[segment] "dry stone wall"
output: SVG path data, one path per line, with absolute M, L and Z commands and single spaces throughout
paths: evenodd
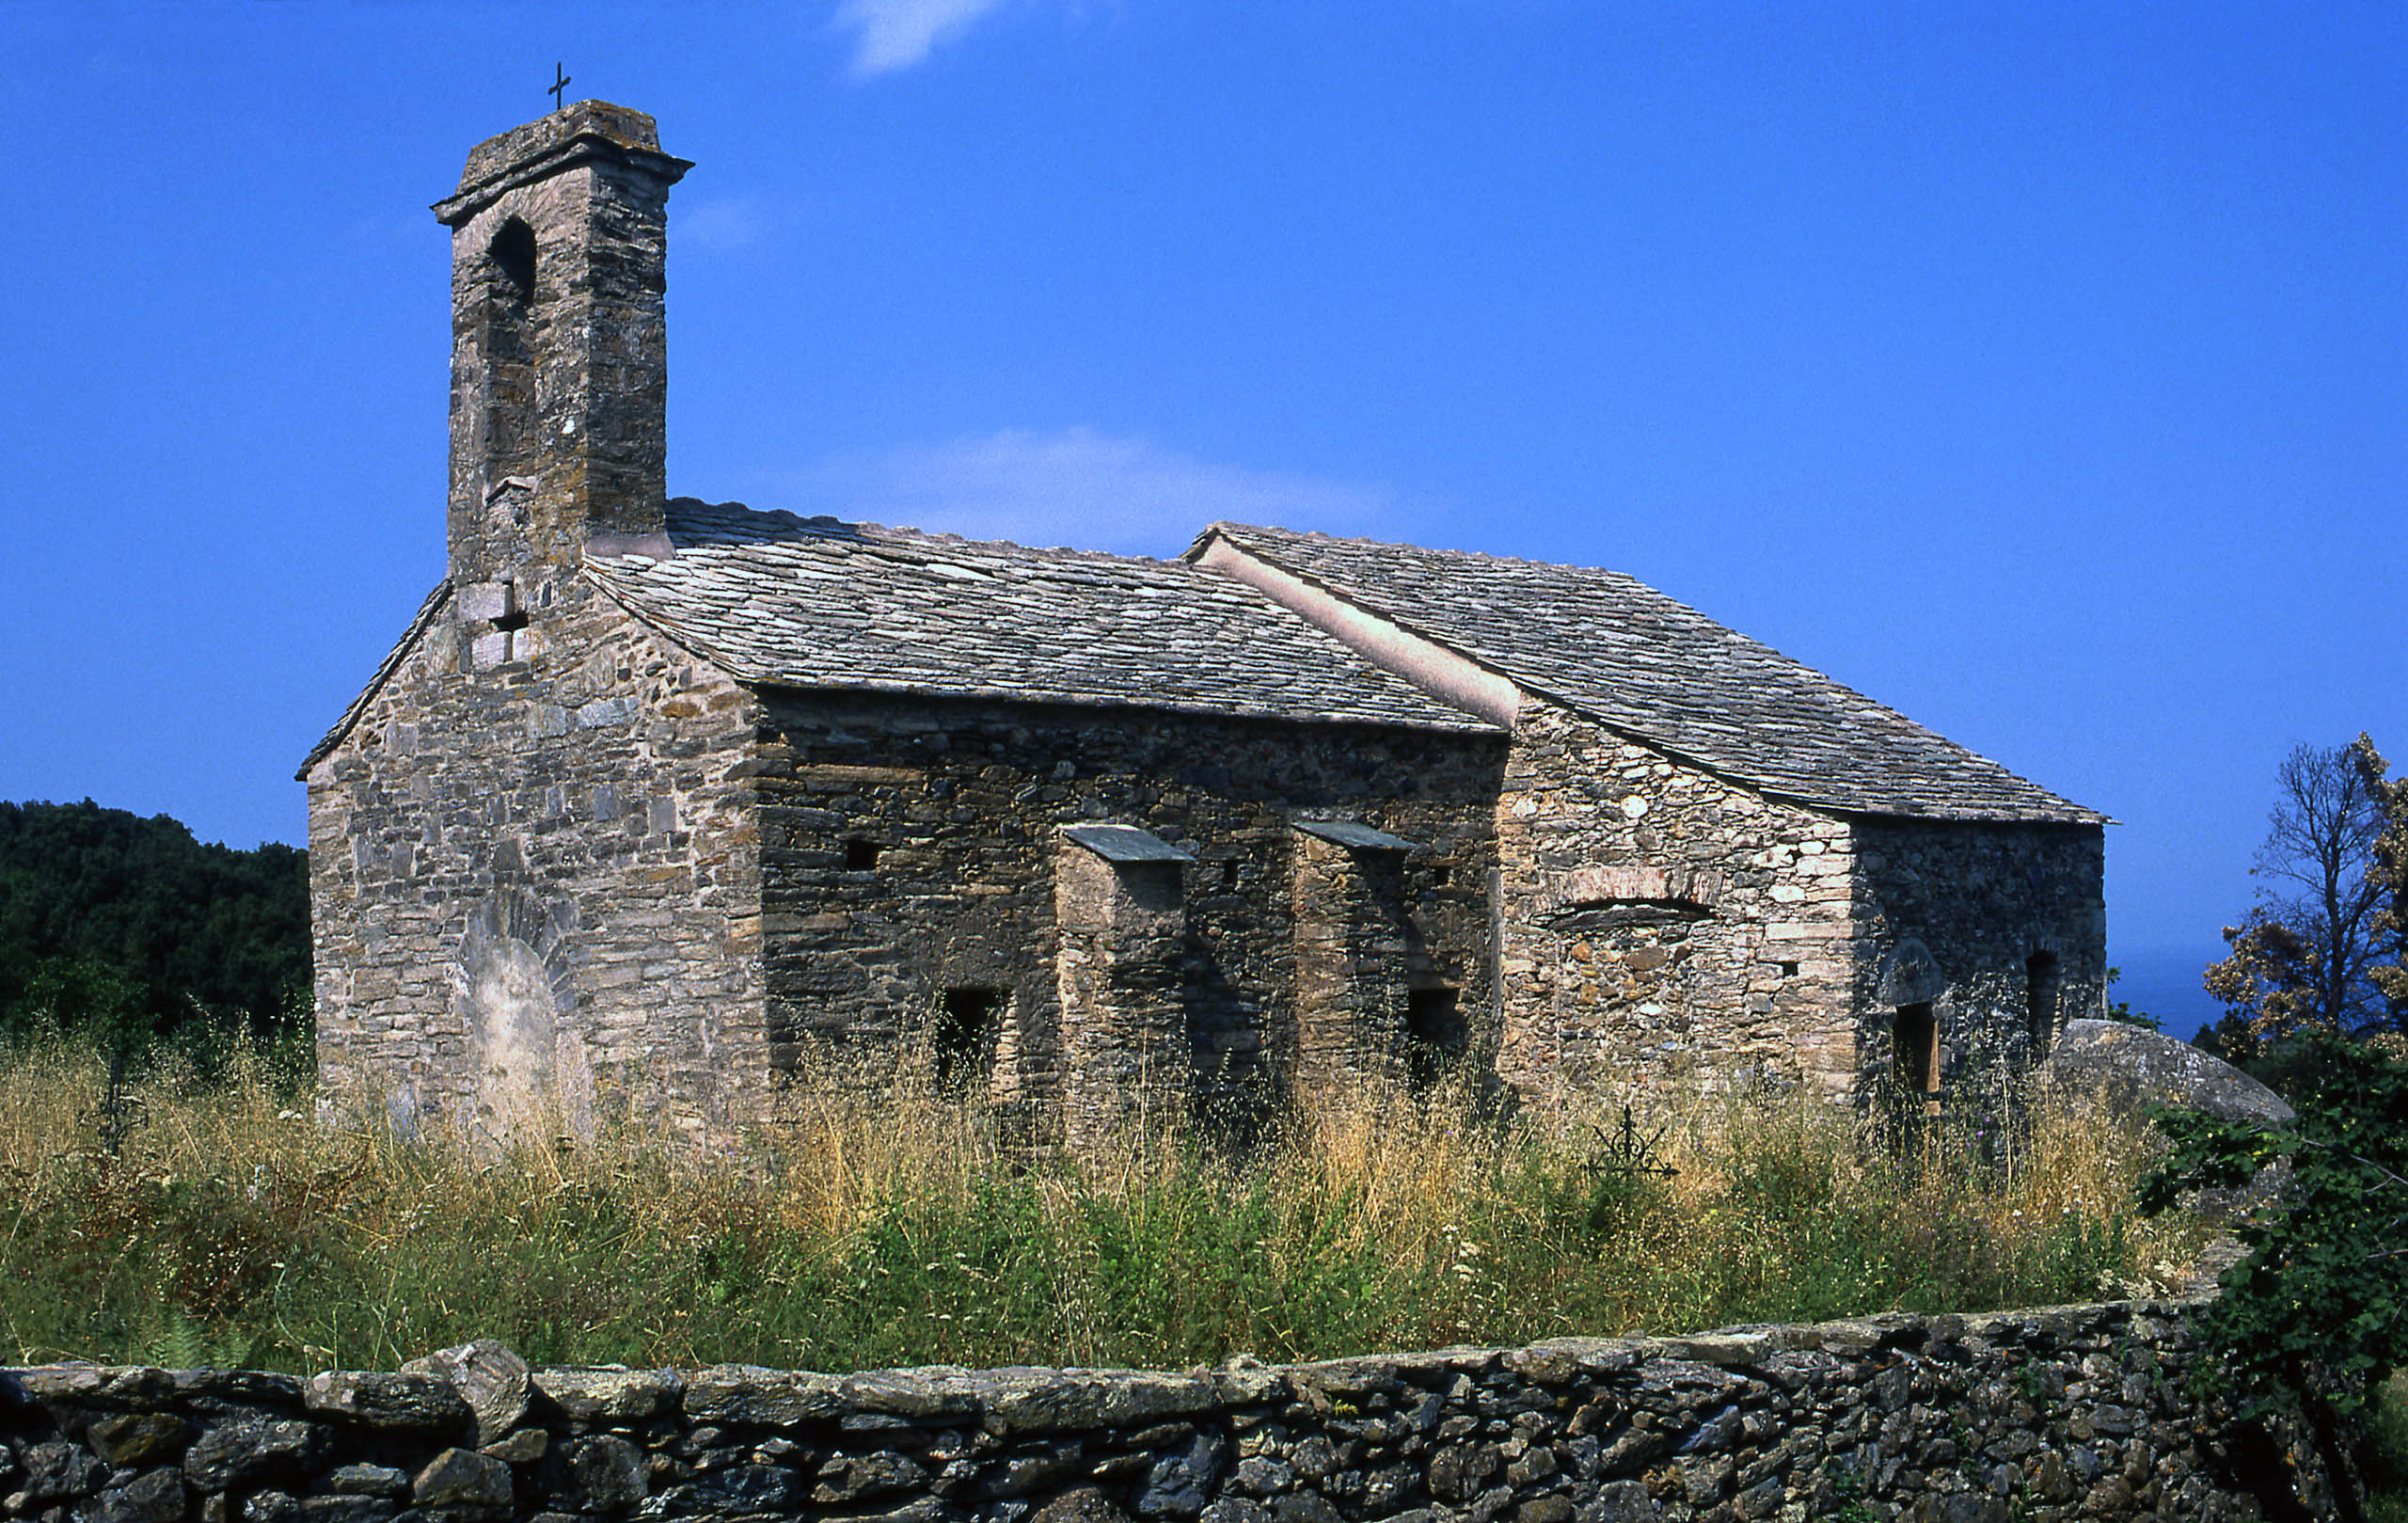
M 1247 1361 L 1190 1372 L 923 1369 L 833 1376 L 729 1367 L 682 1372 L 529 1368 L 496 1344 L 449 1351 L 403 1373 L 274 1374 L 56 1366 L 0 1373 L 0 1515 L 32 1523 L 602 1523 L 616 1519 L 745 1516 L 894 1523 L 1734 1523 L 1815 1518 L 1954 1523 L 2149 1518 L 2210 1523 L 2326 1515 L 2328 1499 L 2310 1456 L 2282 1436 L 2191 1404 L 2182 1385 L 2198 1359 L 2179 1304 L 2126 1303 L 1973 1316 L 1906 1316 L 1654 1340 L 1564 1340 L 1515 1350 L 1455 1350 L 1270 1368 Z

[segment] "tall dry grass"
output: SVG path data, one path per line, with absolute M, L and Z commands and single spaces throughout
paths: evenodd
M 1703 1103 L 1659 1124 L 1667 1178 L 1607 1167 L 1599 1131 L 1576 1115 L 1484 1120 L 1467 1097 L 1355 1093 L 1240 1153 L 1155 1131 L 1081 1157 L 1012 1146 L 993 1113 L 948 1098 L 910 1071 L 874 1088 L 834 1076 L 792 1093 L 781 1120 L 737 1154 L 703 1158 L 633 1129 L 509 1150 L 316 1122 L 309 1104 L 245 1064 L 212 1087 L 163 1071 L 135 1087 L 140 1118 L 114 1154 L 97 1141 L 105 1077 L 89 1057 L 56 1047 L 11 1055 L 0 1072 L 0 1359 L 381 1367 L 472 1336 L 499 1336 L 539 1360 L 689 1364 L 725 1360 L 837 1369 L 924 1362 L 1176 1365 L 1247 1352 L 1277 1359 L 1408 1346 L 1696 1327 L 1908 1308 L 1961 1309 L 2083 1298 L 2164 1280 L 2195 1245 L 2194 1227 L 2135 1220 L 2128 1200 L 2148 1144 L 2127 1129 L 2044 1113 L 2010 1144 L 1938 1131 L 1897 1148 L 1866 1139 L 1850 1118 L 1801 1102 Z

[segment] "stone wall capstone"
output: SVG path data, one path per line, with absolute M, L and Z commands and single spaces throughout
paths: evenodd
M 1905 1315 L 1659 1339 L 1560 1340 L 1517 1349 L 1457 1349 L 1275 1367 L 1246 1359 L 1187 1372 L 935 1367 L 837 1376 L 726 1365 L 688 1372 L 529 1368 L 491 1342 L 446 1352 L 402 1373 L 334 1372 L 308 1379 L 261 1372 L 55 1366 L 0 1372 L 0 1515 L 44 1523 L 482 1523 L 747 1516 L 920 1523 L 1715 1523 L 1821 1517 L 1946 1523 L 2153 1518 L 2212 1522 L 2326 1515 L 2331 1500 L 2310 1454 L 2289 1436 L 2194 1406 L 2184 1384 L 2198 1358 L 2182 1303 L 2133 1302 L 1971 1315 Z

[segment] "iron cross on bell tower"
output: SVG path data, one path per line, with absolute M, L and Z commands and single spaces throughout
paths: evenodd
M 564 74 L 562 64 L 556 60 L 555 76 L 555 83 L 549 87 L 547 91 L 554 99 L 553 112 L 557 112 L 563 104 L 562 93 L 567 86 L 572 82 L 571 77 Z

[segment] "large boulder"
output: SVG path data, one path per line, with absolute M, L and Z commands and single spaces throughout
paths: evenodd
M 2131 1024 L 2102 1020 L 2071 1021 L 2038 1071 L 2043 1090 L 2078 1102 L 2090 1100 L 2120 1114 L 2137 1118 L 2152 1103 L 2205 1111 L 2221 1118 L 2275 1126 L 2289 1122 L 2294 1110 L 2270 1088 L 2229 1064 L 2176 1038 Z

